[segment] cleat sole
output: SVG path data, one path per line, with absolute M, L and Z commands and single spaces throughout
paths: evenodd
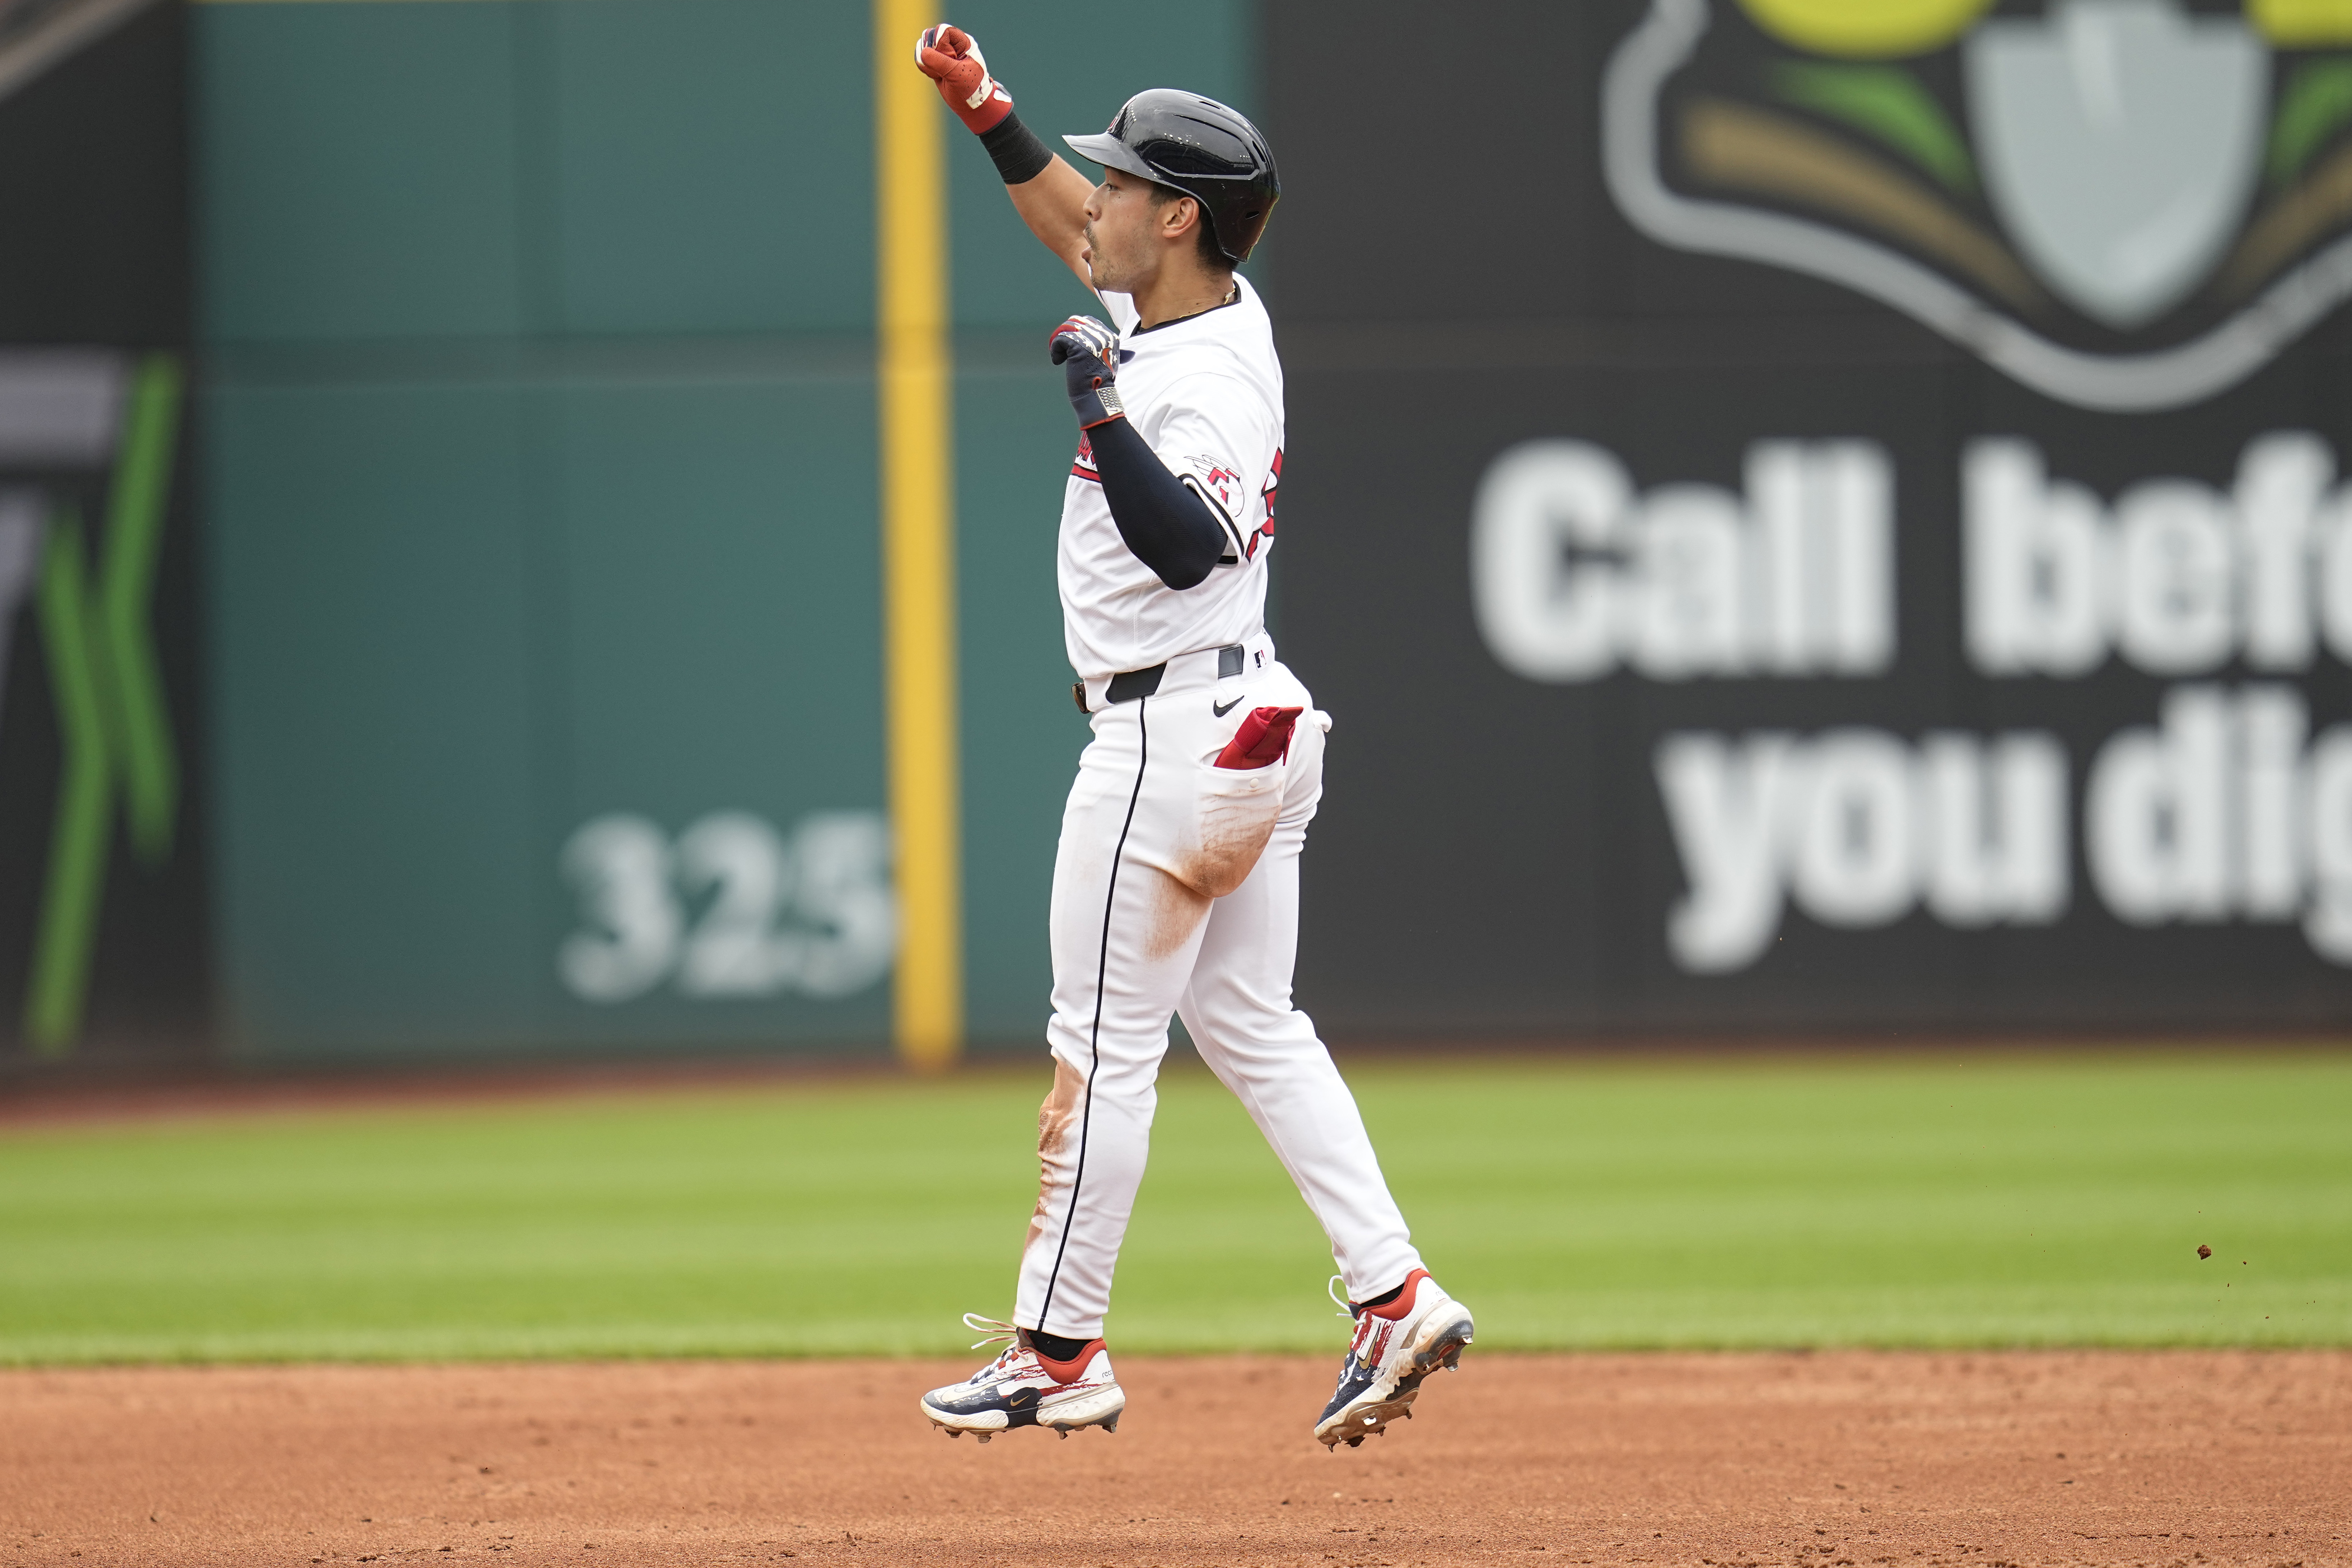
M 1316 1436 L 1333 1453 L 1342 1442 L 1352 1447 L 1360 1446 L 1364 1436 L 1384 1435 L 1388 1426 L 1398 1419 L 1412 1419 L 1412 1407 L 1426 1377 L 1436 1371 L 1458 1371 L 1463 1352 L 1473 1342 L 1475 1329 L 1468 1313 L 1458 1311 L 1425 1327 L 1423 1338 L 1397 1376 L 1387 1398 L 1373 1398 L 1349 1410 Z
M 1388 1400 L 1359 1406 L 1347 1414 L 1344 1424 L 1336 1425 L 1319 1438 L 1328 1447 L 1344 1442 L 1352 1447 L 1360 1445 L 1365 1436 L 1383 1435 L 1390 1423 L 1401 1418 L 1411 1418 L 1410 1407 L 1417 1397 L 1417 1390 L 1401 1385 L 1395 1395 Z
M 1032 1426 L 1055 1432 L 1064 1441 L 1074 1432 L 1094 1426 L 1114 1433 L 1125 1406 L 1124 1392 L 1114 1384 L 1059 1401 L 1041 1414 L 1031 1407 L 1006 1413 L 990 1410 L 961 1418 L 925 1404 L 923 1412 L 932 1425 L 954 1438 L 969 1434 L 985 1445 L 993 1436 Z

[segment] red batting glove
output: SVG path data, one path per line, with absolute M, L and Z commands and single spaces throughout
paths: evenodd
M 950 25 L 942 24 L 925 30 L 917 41 L 916 62 L 923 73 L 935 80 L 947 104 L 973 133 L 982 133 L 994 128 L 1013 110 L 1013 99 L 990 74 L 979 47 L 970 35 Z

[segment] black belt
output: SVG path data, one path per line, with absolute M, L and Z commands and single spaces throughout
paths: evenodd
M 1140 700 L 1156 694 L 1166 674 L 1167 661 L 1143 668 L 1112 675 L 1105 689 L 1108 702 L 1114 705 Z M 1242 674 L 1247 665 L 1244 645 L 1228 645 L 1217 649 L 1219 680 Z M 1074 695 L 1081 710 L 1087 711 L 1083 680 L 1074 685 Z

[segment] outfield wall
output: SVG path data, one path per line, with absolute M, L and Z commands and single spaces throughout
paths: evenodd
M 208 409 L 205 499 L 213 523 L 225 1028 L 232 1050 L 262 1058 L 770 1046 L 887 1050 L 893 959 L 880 664 L 871 17 L 866 8 L 739 0 L 493 1 L 204 5 L 194 11 Z M 1068 702 L 1052 575 L 1052 532 L 1072 437 L 1041 349 L 1043 328 L 1089 301 L 1013 217 L 986 159 L 959 131 L 950 155 L 967 1026 L 976 1038 L 1034 1041 L 1043 1025 L 1045 897 L 1060 800 L 1086 728 Z M 1000 2 L 959 16 L 987 37 L 1041 130 L 1098 129 L 1128 89 L 1118 76 L 1068 68 L 1075 19 L 1047 5 Z M 1087 17 L 1087 58 L 1129 58 L 1245 103 L 1251 96 L 1244 9 L 1197 6 L 1176 40 L 1139 6 Z
M 1338 722 L 1307 888 L 1299 996 L 1339 1037 L 2336 1026 L 2352 1003 L 2352 580 L 2344 308 L 2352 280 L 2352 30 L 2332 5 L 2158 0 L 1612 0 L 1450 12 L 1307 0 L 1154 10 L 1000 0 L 963 13 L 1040 131 L 1093 129 L 1141 85 L 1191 84 L 1263 115 L 1287 188 L 1260 261 L 1290 380 L 1276 633 Z M 0 744 L 0 1005 L 30 1020 L 37 992 L 84 1007 L 42 1047 L 173 1032 L 257 1061 L 777 1048 L 878 1054 L 907 1041 L 910 881 L 887 748 L 885 482 L 909 430 L 879 423 L 877 229 L 910 184 L 877 166 L 876 14 L 759 0 L 222 0 L 149 16 L 88 58 L 173 74 L 185 37 L 196 237 L 189 328 L 175 100 L 159 89 L 71 143 L 94 172 L 137 142 L 155 190 L 121 205 L 154 233 L 11 254 L 34 314 L 7 342 L 98 344 L 121 373 L 194 342 L 193 480 L 163 528 L 151 622 L 183 791 L 166 801 L 131 692 L 59 710 L 44 617 L 16 616 Z M 1066 702 L 1050 538 L 1072 438 L 1040 333 L 1088 300 L 1020 227 L 982 153 L 941 113 L 947 274 L 957 714 L 931 803 L 961 837 L 922 871 L 940 899 L 925 984 L 976 1047 L 1034 1048 L 1047 990 L 1044 918 L 1058 807 L 1086 728 Z M 106 831 L 56 855 L 71 710 L 111 768 Z M 0 478 L 96 511 L 115 489 L 113 459 Z M 0 165 L 43 144 L 21 129 L 32 94 L 0 101 Z M 147 315 L 75 315 L 108 278 Z M 37 929 L 94 931 L 79 971 Z
M 1286 176 L 1284 331 L 1292 422 L 1284 490 L 1286 647 L 1339 718 L 1308 894 L 1301 990 L 1339 1032 L 2341 1027 L 2352 998 L 2352 435 L 2347 420 L 2347 112 L 2322 103 L 2352 62 L 2342 10 L 2281 5 L 1846 5 L 1811 0 L 1601 0 L 1458 10 L 1291 5 L 1271 10 L 1268 88 Z M 1412 132 L 1370 132 L 1359 94 L 1410 59 Z

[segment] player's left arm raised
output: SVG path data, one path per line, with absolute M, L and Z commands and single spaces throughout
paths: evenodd
M 1092 448 L 1095 464 L 1112 518 L 1127 547 L 1172 590 L 1191 589 L 1206 580 L 1222 560 L 1234 558 L 1230 521 L 1191 483 L 1171 471 L 1129 421 L 1115 382 L 1118 337 L 1108 326 L 1088 316 L 1066 319 L 1050 337 L 1051 358 L 1065 370 L 1066 393 Z

